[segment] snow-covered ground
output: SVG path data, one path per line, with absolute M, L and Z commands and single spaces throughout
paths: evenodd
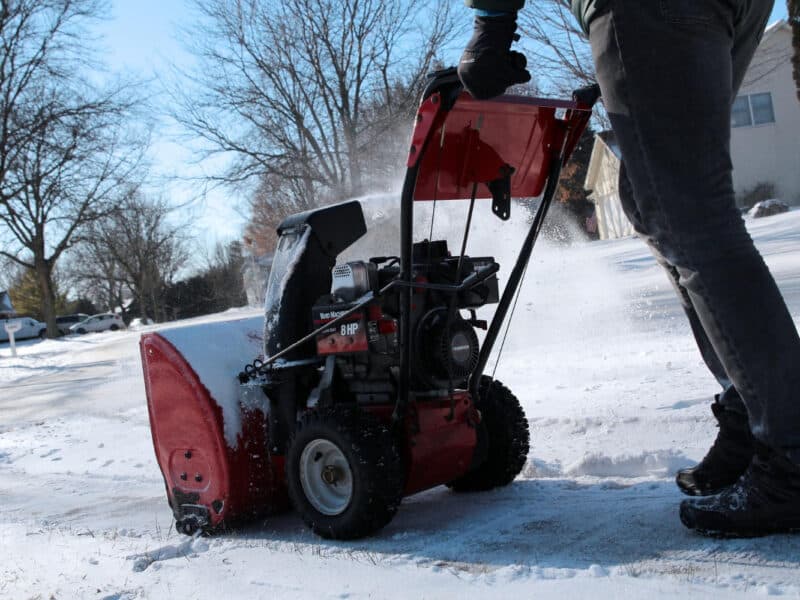
M 20 357 L 11 359 L 7 343 L 0 347 L 0 598 L 196 599 L 243 598 L 573 598 L 750 597 L 754 594 L 800 597 L 800 536 L 779 536 L 755 540 L 712 540 L 685 531 L 676 515 L 681 496 L 671 480 L 675 470 L 701 458 L 716 433 L 708 406 L 717 386 L 703 366 L 670 285 L 638 239 L 560 247 L 542 243 L 536 248 L 497 374 L 520 398 L 531 422 L 532 449 L 523 475 L 508 488 L 482 494 L 456 495 L 441 487 L 405 500 L 397 517 L 379 535 L 352 543 L 317 540 L 292 513 L 275 516 L 233 534 L 193 540 L 175 533 L 150 435 L 138 348 L 139 332 L 107 333 L 19 344 Z M 797 321 L 800 316 L 800 211 L 748 222 L 753 235 L 777 279 Z M 498 255 L 506 274 L 525 225 L 501 224 L 479 209 L 470 253 Z M 243 309 L 203 319 L 209 321 L 259 314 Z M 446 227 L 448 215 L 436 217 Z

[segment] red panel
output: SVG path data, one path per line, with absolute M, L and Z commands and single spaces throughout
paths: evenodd
M 357 312 L 338 324 L 325 329 L 316 337 L 318 354 L 322 355 L 359 352 L 365 352 L 369 350 L 365 321 L 363 313 Z M 314 327 L 320 327 L 333 319 L 314 319 Z
M 448 398 L 421 401 L 410 405 L 406 425 L 405 446 L 401 449 L 407 466 L 405 496 L 452 481 L 469 470 L 477 442 L 477 434 L 474 424 L 478 417 L 467 392 L 457 392 L 453 418 L 449 419 L 451 412 L 451 403 Z M 388 423 L 391 418 L 393 405 L 364 407 Z
M 511 193 L 514 198 L 535 197 L 542 193 L 550 167 L 550 161 L 564 149 L 568 158 L 591 115 L 591 108 L 574 102 L 506 95 L 489 101 L 474 100 L 468 93 L 462 93 L 450 111 L 441 110 L 439 95 L 435 94 L 422 103 L 418 112 L 408 163 L 410 167 L 419 162 L 420 167 L 414 196 L 415 200 L 441 200 L 470 198 L 474 182 L 478 183 L 477 198 L 490 198 L 491 194 L 485 184 L 500 177 L 501 169 L 508 165 L 514 168 Z
M 474 421 L 475 413 L 468 392 L 456 393 L 455 412 L 453 419 L 447 420 L 451 412 L 451 403 L 449 399 L 436 402 L 428 401 L 417 406 L 418 432 L 409 431 L 411 463 L 406 484 L 405 496 L 449 482 L 469 471 L 477 441 L 477 432 L 474 424 L 470 424 L 470 419 Z
M 283 464 L 273 464 L 267 449 L 265 415 L 259 410 L 242 410 L 243 429 L 236 449 L 228 448 L 224 437 L 222 412 L 185 359 L 171 344 L 157 333 L 143 335 L 140 344 L 151 428 L 156 456 L 164 478 L 170 504 L 188 502 L 204 506 L 208 509 L 211 527 L 285 507 L 287 503 L 283 480 Z

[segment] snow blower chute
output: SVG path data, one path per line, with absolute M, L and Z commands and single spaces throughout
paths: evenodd
M 596 87 L 577 92 L 569 102 L 508 95 L 480 102 L 463 92 L 453 68 L 432 75 L 416 116 L 401 201 L 400 256 L 381 256 L 337 265 L 337 256 L 367 231 L 360 203 L 353 201 L 291 216 L 278 227 L 279 240 L 267 289 L 265 321 L 255 319 L 176 328 L 142 335 L 141 346 L 153 441 L 179 531 L 189 534 L 220 529 L 287 507 L 289 499 L 309 527 L 322 536 L 341 540 L 374 533 L 392 519 L 403 497 L 444 483 L 456 491 L 484 490 L 509 484 L 524 466 L 529 446 L 528 424 L 519 402 L 508 389 L 483 372 L 507 316 L 558 183 L 559 173 L 585 128 L 598 95 Z M 540 197 L 541 202 L 501 295 L 495 258 L 464 255 L 476 198 L 491 198 L 493 213 L 504 220 L 510 217 L 511 197 Z M 413 241 L 413 202 L 465 199 L 471 202 L 459 253 L 452 253 L 446 240 Z M 476 308 L 497 303 L 491 323 L 477 319 Z M 481 345 L 475 328 L 487 329 Z

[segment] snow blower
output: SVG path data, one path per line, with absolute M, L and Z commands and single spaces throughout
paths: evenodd
M 509 95 L 479 102 L 463 91 L 453 68 L 432 75 L 416 116 L 401 199 L 400 256 L 378 256 L 337 265 L 337 257 L 367 231 L 361 205 L 352 201 L 290 216 L 278 227 L 278 242 L 267 286 L 264 318 L 174 328 L 142 335 L 141 347 L 153 441 L 177 528 L 184 533 L 212 532 L 286 508 L 290 502 L 312 530 L 325 538 L 348 539 L 369 535 L 389 523 L 404 497 L 443 484 L 458 492 L 485 490 L 509 484 L 522 471 L 529 448 L 528 422 L 516 396 L 483 372 L 513 303 L 565 163 L 586 125 L 599 94 L 596 86 L 576 92 L 570 102 Z M 506 221 L 510 216 L 512 199 L 542 196 L 539 205 L 501 295 L 495 258 L 465 256 L 476 199 L 491 198 L 493 214 Z M 446 240 L 414 241 L 413 217 L 415 201 L 469 200 L 469 210 L 459 252 L 453 253 Z M 477 308 L 497 304 L 491 323 L 476 318 Z M 481 344 L 476 329 L 486 329 Z

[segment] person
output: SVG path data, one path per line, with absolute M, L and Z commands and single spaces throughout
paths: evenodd
M 712 448 L 697 466 L 678 473 L 676 481 L 682 492 L 697 497 L 682 501 L 679 516 L 685 527 L 710 535 L 748 537 L 800 529 L 800 341 L 796 327 L 774 280 L 749 235 L 734 199 L 730 150 L 731 107 L 774 5 L 771 0 L 572 0 L 573 10 L 588 34 L 604 103 L 621 149 L 620 197 L 626 214 L 668 274 L 687 315 L 703 359 L 723 388 L 711 408 L 720 428 Z M 478 98 L 489 98 L 530 77 L 511 47 L 515 39 L 516 15 L 525 0 L 465 0 L 476 11 L 474 32 L 457 69 L 465 89 Z

